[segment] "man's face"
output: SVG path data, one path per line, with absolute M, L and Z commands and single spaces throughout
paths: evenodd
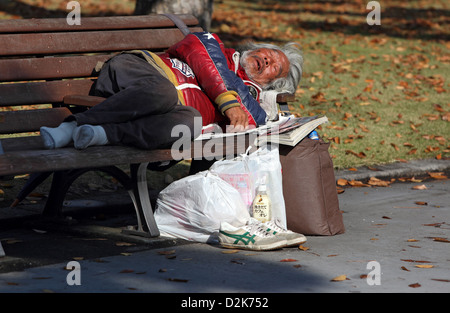
M 273 81 L 279 78 L 287 77 L 290 63 L 285 54 L 279 50 L 264 48 L 247 51 L 242 55 L 242 65 L 248 77 L 260 85 L 264 86 Z

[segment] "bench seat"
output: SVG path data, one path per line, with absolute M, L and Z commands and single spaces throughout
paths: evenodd
M 169 148 L 148 151 L 124 146 L 93 146 L 81 151 L 69 146 L 53 150 L 45 150 L 38 132 L 41 126 L 56 127 L 70 114 L 86 110 L 102 101 L 104 98 L 91 96 L 91 90 L 98 74 L 95 69 L 98 62 L 103 62 L 119 52 L 127 50 L 145 49 L 159 54 L 183 38 L 183 34 L 167 16 L 154 14 L 143 16 L 105 17 L 84 17 L 80 25 L 68 25 L 65 18 L 18 20 L 0 20 L 0 179 L 6 179 L 21 174 L 30 174 L 30 178 L 16 201 L 15 205 L 47 177 L 53 174 L 51 189 L 42 215 L 58 217 L 62 215 L 62 205 L 66 192 L 74 180 L 87 171 L 96 170 L 108 172 L 120 181 L 128 191 L 133 201 L 137 216 L 137 227 L 134 233 L 144 236 L 159 236 L 159 231 L 154 219 L 145 175 L 148 168 L 162 163 L 174 161 Z M 185 158 L 217 159 L 227 154 L 242 154 L 249 145 L 249 138 L 244 136 L 244 145 L 234 144 L 231 151 L 224 139 L 213 139 L 214 150 L 204 148 L 204 142 L 192 143 Z M 190 15 L 178 15 L 192 32 L 201 31 L 196 18 Z M 294 99 L 292 94 L 278 95 L 278 103 L 285 106 Z M 129 166 L 131 174 L 126 174 L 119 166 Z M 234 140 L 242 142 L 238 135 Z

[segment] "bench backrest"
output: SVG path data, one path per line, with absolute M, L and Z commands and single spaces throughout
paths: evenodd
M 0 20 L 0 134 L 37 131 L 43 125 L 53 127 L 58 125 L 70 112 L 68 108 L 63 106 L 63 97 L 72 94 L 88 95 L 96 76 L 94 69 L 98 61 L 106 61 L 114 53 L 127 50 L 144 49 L 160 53 L 184 37 L 182 33 L 168 17 L 161 15 L 147 15 L 142 16 L 108 17 L 86 17 L 81 19 L 81 25 L 69 25 L 65 18 L 12 20 Z M 196 18 L 190 15 L 178 15 L 192 31 L 201 31 Z M 31 108 L 36 109 L 37 105 L 47 105 L 44 110 L 40 107 L 32 112 L 17 109 Z M 11 106 L 27 106 L 11 108 Z

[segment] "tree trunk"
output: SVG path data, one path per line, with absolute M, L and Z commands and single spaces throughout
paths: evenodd
M 182 14 L 192 14 L 199 20 L 199 24 L 204 30 L 209 31 L 211 23 L 213 0 L 136 0 L 135 15 L 144 15 L 154 13 L 161 14 L 165 13 Z

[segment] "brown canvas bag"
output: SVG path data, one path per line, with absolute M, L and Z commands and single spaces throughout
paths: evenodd
M 283 193 L 285 201 L 286 210 L 287 226 L 290 230 L 307 235 L 334 235 L 344 233 L 345 229 L 343 221 L 342 212 L 340 211 L 335 178 L 332 160 L 328 151 L 329 144 L 321 140 L 313 140 L 309 138 L 305 138 L 294 147 L 280 145 L 280 160 L 282 167 L 282 175 Z

